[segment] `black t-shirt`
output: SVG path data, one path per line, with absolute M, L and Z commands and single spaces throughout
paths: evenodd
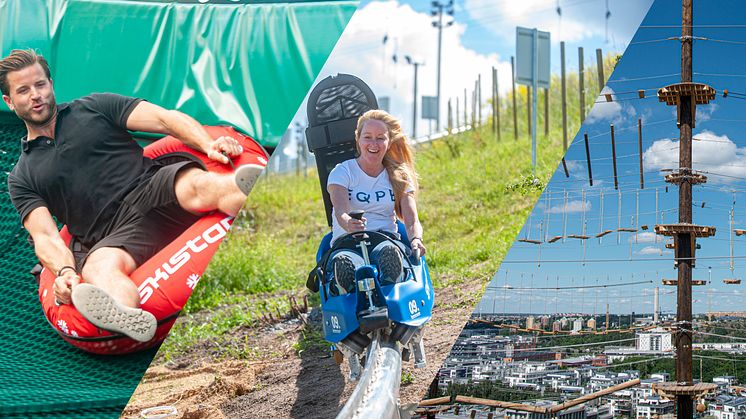
M 57 220 L 67 225 L 69 231 L 84 243 L 94 243 L 103 238 L 104 230 L 118 209 L 124 196 L 138 184 L 152 175 L 153 162 L 142 155 L 142 149 L 134 140 L 126 129 L 126 122 L 131 112 L 141 100 L 108 93 L 91 95 L 58 106 L 54 139 L 42 136 L 32 140 L 22 139 L 22 151 L 18 161 L 8 178 L 8 186 L 12 202 L 23 220 L 33 210 L 39 207 L 47 207 Z

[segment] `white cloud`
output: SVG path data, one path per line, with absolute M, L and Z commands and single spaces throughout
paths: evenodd
M 693 166 L 695 170 L 704 171 L 707 176 L 709 182 L 718 183 L 730 183 L 746 176 L 746 148 L 740 148 L 726 135 L 718 135 L 710 131 L 705 131 L 694 135 L 695 140 L 692 144 Z M 671 139 L 662 139 L 654 142 L 643 154 L 644 166 L 646 170 L 674 169 L 678 167 L 679 141 Z
M 586 123 L 593 123 L 601 121 L 609 121 L 616 124 L 622 121 L 623 114 L 623 106 L 618 102 L 613 90 L 606 85 L 596 100 L 596 102 L 586 119 Z M 607 102 L 604 94 L 611 94 L 613 102 Z
M 696 121 L 699 123 L 704 122 L 710 120 L 714 112 L 718 111 L 719 105 L 715 103 L 710 103 L 712 104 L 697 106 L 696 113 Z
M 592 205 L 590 201 L 586 201 L 584 206 L 582 200 L 576 200 L 572 201 L 568 201 L 566 205 L 563 202 L 563 204 L 551 207 L 548 212 L 551 214 L 564 213 L 574 213 L 586 211 L 586 212 L 592 210 Z
M 414 83 L 414 66 L 407 64 L 405 56 L 409 55 L 413 59 L 424 64 L 418 67 L 418 98 L 424 95 L 435 96 L 437 91 L 437 30 L 431 26 L 432 18 L 428 13 L 418 13 L 409 6 L 390 1 L 369 3 L 354 14 L 318 79 L 337 73 L 346 73 L 356 75 L 365 81 L 379 97 L 386 96 L 391 98 L 390 112 L 402 119 L 406 132 L 411 133 L 411 123 Z M 464 98 L 464 88 L 468 90 L 468 106 L 471 110 L 471 93 L 478 75 L 482 76 L 482 111 L 485 116 L 490 110 L 485 104 L 491 89 L 491 70 L 494 65 L 498 71 L 498 83 L 502 94 L 511 87 L 511 68 L 509 58 L 506 62 L 496 54 L 483 55 L 464 46 L 461 39 L 466 29 L 464 24 L 458 22 L 442 31 L 441 90 L 441 126 L 447 123 L 448 98 L 453 98 L 453 112 L 456 113 L 456 97 L 459 101 L 459 119 L 463 122 Z M 417 134 L 427 133 L 428 121 L 419 121 Z M 398 58 L 395 64 L 392 59 L 395 54 Z M 382 41 L 387 35 L 387 42 Z
M 664 252 L 660 248 L 653 246 L 647 246 L 635 252 L 636 254 L 643 255 L 660 255 Z
M 640 232 L 629 237 L 628 241 L 631 243 L 655 243 L 657 235 L 653 232 Z
M 574 42 L 595 36 L 603 36 L 603 28 L 595 25 L 588 25 L 587 19 L 584 21 L 573 16 L 569 9 L 563 10 L 565 17 L 560 21 L 556 11 L 556 0 L 531 0 L 496 2 L 492 0 L 465 0 L 464 7 L 471 18 L 488 28 L 493 28 L 496 34 L 511 37 L 515 35 L 514 26 L 528 26 L 553 33 L 552 42 L 559 42 L 559 40 Z
M 581 170 L 585 168 L 579 161 L 571 160 L 566 160 L 566 162 L 567 168 L 570 173 L 573 173 Z

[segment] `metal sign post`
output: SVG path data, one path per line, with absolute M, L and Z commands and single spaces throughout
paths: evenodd
M 390 97 L 388 96 L 382 96 L 378 98 L 379 109 L 383 110 L 390 113 Z
M 438 96 L 422 96 L 422 106 L 421 119 L 429 120 L 430 124 L 430 131 L 427 135 L 432 135 L 432 122 L 435 121 L 437 122 L 439 118 Z
M 438 120 L 438 96 L 422 96 L 421 99 L 422 106 L 421 117 L 423 119 Z
M 532 135 L 532 173 L 536 178 L 536 156 L 537 142 L 536 138 L 537 126 L 537 106 L 538 88 L 548 89 L 550 85 L 550 33 L 522 27 L 516 27 L 516 79 L 518 83 L 532 87 L 532 121 L 533 129 L 530 130 Z

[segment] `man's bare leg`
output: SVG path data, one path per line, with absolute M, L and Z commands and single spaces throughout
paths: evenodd
M 128 252 L 120 248 L 108 247 L 98 248 L 88 256 L 81 272 L 82 277 L 85 282 L 101 288 L 117 302 L 127 307 L 140 308 L 139 292 L 129 276 L 137 267 L 136 262 Z
M 188 168 L 181 171 L 177 176 L 175 183 L 175 191 L 178 201 L 182 208 L 194 214 L 200 214 L 211 211 L 218 210 L 228 215 L 236 216 L 246 200 L 246 195 L 263 168 L 258 166 L 247 165 L 237 168 L 238 176 L 234 174 L 221 174 L 209 172 L 196 168 Z M 241 189 L 236 182 L 243 182 Z
M 129 275 L 137 267 L 134 260 L 124 249 L 105 247 L 96 250 L 89 255 L 82 270 L 82 275 L 85 282 L 74 287 L 72 291 L 72 301 L 77 310 L 89 321 L 96 326 L 109 331 L 121 333 L 141 342 L 149 341 L 154 336 L 157 326 L 157 321 L 152 314 L 139 309 L 139 295 L 136 285 L 130 280 Z

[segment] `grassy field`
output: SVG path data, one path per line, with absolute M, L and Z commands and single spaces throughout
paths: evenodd
M 559 80 L 555 77 L 550 95 L 550 136 L 543 135 L 543 106 L 539 111 L 537 183 L 531 174 L 530 139 L 525 130 L 525 92 L 518 104 L 519 139 L 514 139 L 508 98 L 502 98 L 502 140 L 497 142 L 489 121 L 477 129 L 418 146 L 416 158 L 421 187 L 418 203 L 431 275 L 436 288 L 455 287 L 466 278 L 478 278 L 486 284 L 498 268 L 550 176 L 558 166 L 563 152 L 559 99 Z M 285 175 L 263 176 L 250 195 L 247 205 L 236 220 L 230 235 L 223 243 L 185 309 L 185 314 L 172 331 L 159 353 L 167 358 L 186 350 L 196 343 L 209 339 L 219 346 L 221 341 L 230 339 L 230 331 L 241 326 L 253 325 L 262 313 L 283 313 L 288 311 L 288 295 L 304 295 L 306 275 L 315 264 L 315 254 L 320 240 L 328 230 L 316 172 L 310 171 L 307 176 Z M 579 125 L 576 76 L 568 79 L 569 103 L 569 135 L 571 140 Z M 591 67 L 586 73 L 588 96 L 585 103 L 592 103 L 598 90 L 591 81 L 596 73 Z M 233 357 L 251 356 L 252 348 L 230 345 L 224 355 Z M 314 295 L 310 302 L 315 303 L 318 297 Z

